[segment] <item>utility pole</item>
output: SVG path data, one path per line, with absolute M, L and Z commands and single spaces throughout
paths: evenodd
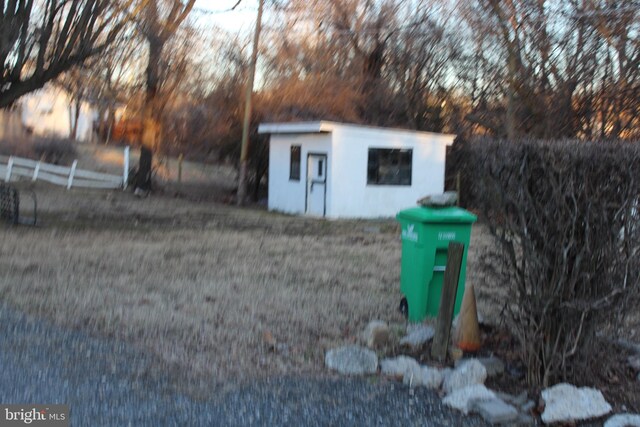
M 248 160 L 249 148 L 249 131 L 252 109 L 252 96 L 258 52 L 258 51 L 264 0 L 259 0 L 259 5 L 254 37 L 252 54 L 246 91 L 245 109 L 241 145 L 240 165 L 239 174 L 237 196 L 237 204 L 242 205 L 245 203 L 247 188 Z

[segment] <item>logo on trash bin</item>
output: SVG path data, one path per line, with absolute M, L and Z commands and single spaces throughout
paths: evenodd
M 418 241 L 418 233 L 414 231 L 414 224 L 410 224 L 406 226 L 408 227 L 407 228 L 402 230 L 402 239 L 411 241 L 416 242 Z
M 439 232 L 438 235 L 438 240 L 455 240 L 456 237 L 455 232 Z

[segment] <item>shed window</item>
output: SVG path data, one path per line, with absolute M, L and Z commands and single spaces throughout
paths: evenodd
M 299 181 L 300 179 L 300 174 L 301 152 L 301 146 L 297 145 L 292 145 L 290 148 L 290 180 L 294 180 Z
M 372 185 L 389 185 L 410 186 L 412 173 L 412 149 L 393 149 L 369 148 L 368 155 L 367 184 Z

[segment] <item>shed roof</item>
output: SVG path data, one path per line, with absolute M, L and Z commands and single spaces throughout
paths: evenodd
M 419 135 L 444 137 L 450 137 L 452 141 L 456 135 L 450 134 L 444 134 L 432 132 L 418 131 L 405 129 L 381 127 L 343 123 L 327 121 L 310 121 L 306 122 L 291 122 L 269 123 L 261 123 L 258 128 L 258 133 L 265 134 L 295 134 L 318 133 L 329 133 L 340 127 L 345 127 L 374 130 L 393 133 L 405 133 Z

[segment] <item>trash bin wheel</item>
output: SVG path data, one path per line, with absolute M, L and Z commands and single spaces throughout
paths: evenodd
M 406 297 L 403 297 L 400 302 L 399 306 L 399 310 L 403 315 L 406 318 L 408 318 L 408 303 Z

